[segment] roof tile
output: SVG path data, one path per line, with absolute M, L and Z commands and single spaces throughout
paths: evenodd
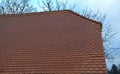
M 106 74 L 106 69 L 104 53 L 102 42 L 101 31 L 101 23 L 88 19 L 73 12 L 69 11 L 57 11 L 55 12 L 51 12 L 33 13 L 29 14 L 9 15 L 5 16 L 5 15 L 0 16 L 0 59 L 3 59 L 1 60 L 0 61 L 0 74 L 52 74 Z

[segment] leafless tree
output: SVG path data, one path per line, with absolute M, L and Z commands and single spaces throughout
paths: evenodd
M 65 1 L 61 0 L 63 1 L 59 0 L 43 0 L 41 5 L 40 1 L 39 3 L 40 9 L 41 7 L 43 11 L 56 11 L 70 9 L 71 10 L 75 8 L 77 6 L 75 5 L 70 6 L 67 0 L 66 1 L 64 0 Z
M 111 40 L 115 38 L 114 37 L 116 33 L 114 32 L 113 31 L 113 30 L 110 24 L 106 22 L 106 15 L 105 14 L 101 14 L 99 11 L 99 10 L 96 12 L 90 9 L 87 8 L 83 10 L 82 15 L 90 19 L 92 19 L 102 23 L 103 27 L 102 25 L 102 35 L 103 41 L 104 49 L 106 56 L 106 58 L 111 59 L 115 58 L 112 56 L 114 55 L 110 55 L 114 52 L 116 52 L 114 51 L 120 48 L 118 47 L 112 47 L 112 43 Z
M 33 7 L 33 6 L 29 4 L 29 0 L 2 0 L 2 2 L 0 4 L 0 14 L 20 14 L 34 11 L 36 9 L 34 8 Z
M 86 7 L 87 8 L 83 9 L 83 12 L 82 10 L 81 15 L 86 17 L 90 19 L 92 19 L 96 21 L 103 23 L 101 24 L 105 23 L 106 15 L 104 14 L 102 14 L 98 11 L 100 10 L 96 11 L 96 12 L 91 9 L 90 9 Z

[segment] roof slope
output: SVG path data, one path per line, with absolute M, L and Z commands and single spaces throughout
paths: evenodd
M 88 73 L 93 74 L 91 73 L 98 74 L 106 74 L 106 69 L 104 53 L 102 42 L 101 33 L 101 28 L 100 24 L 86 19 L 74 14 L 69 11 L 59 11 L 57 12 L 48 12 L 38 13 L 26 14 L 16 15 L 0 16 L 0 73 L 6 74 L 29 73 L 47 73 L 52 74 L 50 73 L 60 74 L 64 74 L 62 73 L 69 74 L 76 74 L 81 73 L 85 74 Z

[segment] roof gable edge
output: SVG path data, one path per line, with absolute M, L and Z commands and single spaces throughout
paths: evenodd
M 83 18 L 84 19 L 91 21 L 100 25 L 102 30 L 102 23 L 92 19 L 88 18 L 77 13 L 73 11 L 69 10 L 65 10 L 63 11 L 68 11 L 78 16 Z

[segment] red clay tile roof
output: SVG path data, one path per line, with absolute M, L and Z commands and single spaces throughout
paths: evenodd
M 54 12 L 50 12 L 34 13 L 28 14 L 10 15 L 6 15 L 0 16 L 0 74 L 107 74 L 106 71 L 105 59 L 101 35 L 101 24 L 94 21 L 89 20 L 81 16 L 79 16 L 70 11 L 58 11 Z

